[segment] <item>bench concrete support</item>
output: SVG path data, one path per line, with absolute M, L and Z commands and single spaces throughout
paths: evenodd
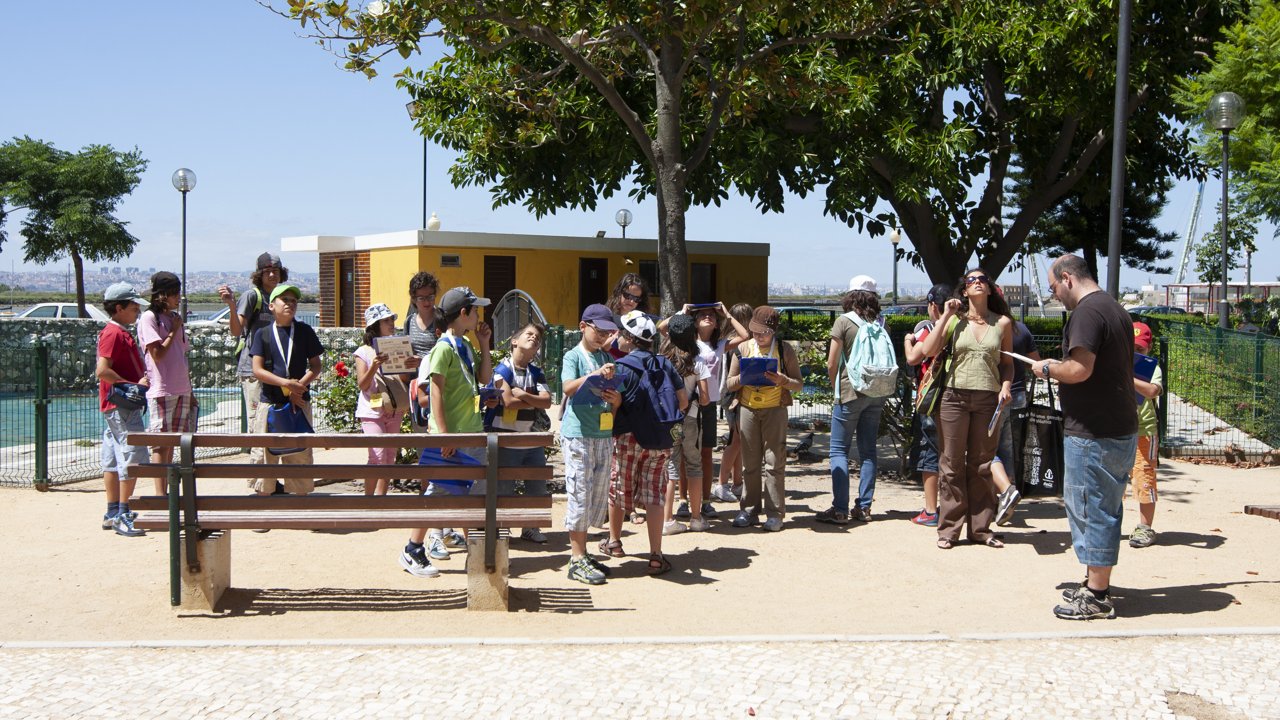
M 192 571 L 186 562 L 181 564 L 181 593 L 178 611 L 215 611 L 225 591 L 230 587 L 231 539 L 229 530 L 211 531 L 196 540 L 195 550 L 199 565 L 197 571 Z
M 473 532 L 468 535 L 467 542 L 468 550 L 466 562 L 467 586 L 467 610 L 498 611 L 506 611 L 510 608 L 508 603 L 509 591 L 508 582 L 509 576 L 509 541 L 506 537 L 497 539 L 493 548 L 494 553 L 495 567 L 493 573 L 486 570 L 486 540 L 483 534 Z

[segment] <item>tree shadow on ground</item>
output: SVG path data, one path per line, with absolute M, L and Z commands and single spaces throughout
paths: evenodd
M 1124 617 L 1142 617 L 1156 615 L 1185 615 L 1220 611 L 1240 602 L 1226 589 L 1239 585 L 1274 584 L 1280 581 L 1244 581 L 1232 583 L 1210 583 L 1197 585 L 1150 588 L 1129 588 L 1112 585 L 1111 594 L 1116 599 L 1117 613 Z M 1074 587 L 1074 583 L 1063 583 L 1060 588 Z
M 184 617 L 202 617 L 221 618 L 282 615 L 291 612 L 394 612 L 457 609 L 466 608 L 466 590 L 407 590 L 360 588 L 267 589 L 247 588 L 231 588 L 224 593 L 216 611 L 212 613 L 180 613 Z

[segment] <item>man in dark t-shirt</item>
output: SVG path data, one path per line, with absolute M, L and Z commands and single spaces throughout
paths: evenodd
M 1066 438 L 1064 452 L 1064 497 L 1076 558 L 1087 567 L 1086 583 L 1063 593 L 1063 603 L 1053 608 L 1056 616 L 1065 619 L 1115 618 L 1115 609 L 1109 595 L 1110 575 L 1118 560 L 1124 493 L 1136 453 L 1138 422 L 1133 381 L 1132 321 L 1122 306 L 1099 288 L 1082 258 L 1066 254 L 1053 262 L 1048 279 L 1053 293 L 1072 313 L 1063 329 L 1063 361 L 1043 360 L 1032 365 L 1031 372 L 1059 382 Z

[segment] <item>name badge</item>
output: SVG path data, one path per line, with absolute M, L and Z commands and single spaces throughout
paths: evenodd
M 518 414 L 518 410 L 504 407 L 502 414 L 502 420 L 504 425 L 514 425 L 517 419 Z
M 612 430 L 614 426 L 614 415 L 610 412 L 603 412 L 599 417 L 599 426 L 601 430 Z

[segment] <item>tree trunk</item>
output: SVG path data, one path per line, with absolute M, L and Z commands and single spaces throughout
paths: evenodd
M 685 165 L 680 127 L 680 114 L 682 103 L 680 69 L 683 45 L 677 38 L 669 37 L 663 43 L 659 58 L 659 71 L 656 75 L 656 137 L 654 141 L 656 192 L 658 211 L 658 275 L 660 286 L 661 315 L 670 316 L 688 301 L 688 266 L 685 239 L 687 169 Z
M 70 250 L 70 255 L 74 266 L 76 289 L 76 301 L 79 317 L 84 318 L 89 318 L 85 304 L 85 296 L 83 270 L 83 259 L 74 247 Z

